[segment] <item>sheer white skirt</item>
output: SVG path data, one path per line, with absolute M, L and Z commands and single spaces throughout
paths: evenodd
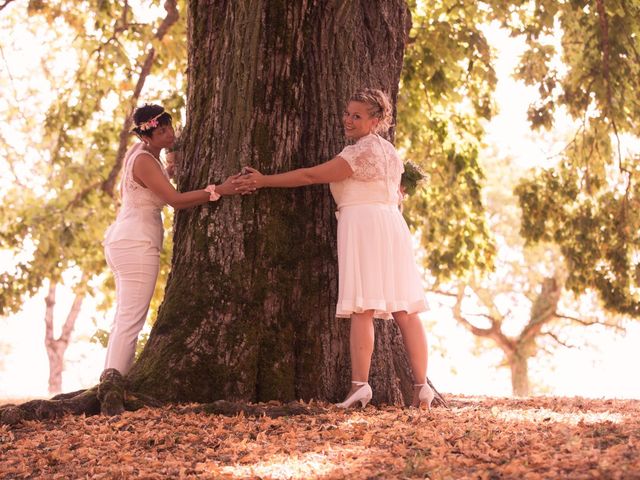
M 414 258 L 410 232 L 402 214 L 395 205 L 379 204 L 363 204 L 341 207 L 338 218 L 338 233 L 339 291 L 336 312 L 336 317 L 349 318 L 352 313 L 359 313 L 373 309 L 375 318 L 392 319 L 391 313 L 401 311 L 412 313 L 425 311 L 427 307 L 421 277 Z

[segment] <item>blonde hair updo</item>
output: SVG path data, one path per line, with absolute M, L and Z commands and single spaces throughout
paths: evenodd
M 378 118 L 379 121 L 375 129 L 375 133 L 386 132 L 392 125 L 392 106 L 388 96 L 382 90 L 369 88 L 365 88 L 357 91 L 353 94 L 349 100 L 364 103 L 367 107 L 368 113 L 373 117 Z

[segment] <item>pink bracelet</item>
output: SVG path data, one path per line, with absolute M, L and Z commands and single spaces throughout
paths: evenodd
M 210 196 L 209 201 L 217 201 L 221 196 L 220 194 L 215 192 L 215 185 L 208 185 L 204 190 L 210 193 Z

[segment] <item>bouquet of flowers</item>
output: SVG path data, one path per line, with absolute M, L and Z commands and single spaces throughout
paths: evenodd
M 405 195 L 413 195 L 419 184 L 425 177 L 425 175 L 422 171 L 419 166 L 414 163 L 408 160 L 404 165 L 404 171 L 401 177 L 401 181 L 400 185 L 402 190 Z

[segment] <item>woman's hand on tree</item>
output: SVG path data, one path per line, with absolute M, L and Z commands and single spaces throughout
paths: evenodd
M 222 195 L 226 195 L 243 194 L 241 195 L 249 194 L 254 192 L 256 188 L 250 185 L 240 185 L 236 183 L 236 180 L 240 178 L 241 174 L 240 173 L 233 175 L 229 176 L 225 181 L 216 187 L 216 192 Z
M 265 176 L 255 169 L 251 167 L 244 167 L 241 174 L 233 180 L 234 185 L 239 188 L 249 188 L 254 191 L 265 186 L 264 179 Z

